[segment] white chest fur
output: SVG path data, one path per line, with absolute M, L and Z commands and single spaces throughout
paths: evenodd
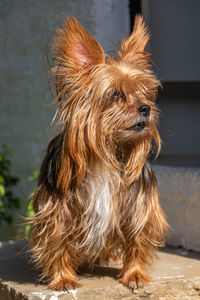
M 82 243 L 81 248 L 84 247 L 85 251 L 91 255 L 91 251 L 95 253 L 99 252 L 103 248 L 106 235 L 109 233 L 111 222 L 113 222 L 114 215 L 113 198 L 117 191 L 119 187 L 119 183 L 116 183 L 116 179 L 112 176 L 106 171 L 101 171 L 96 168 L 92 175 L 89 174 L 87 178 L 87 196 L 88 194 L 87 204 L 88 206 L 85 212 L 83 218 L 87 218 L 87 224 L 83 231 L 88 233 L 87 234 L 83 244 Z

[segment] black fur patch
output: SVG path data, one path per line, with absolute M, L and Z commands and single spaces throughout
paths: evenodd
M 65 134 L 61 133 L 55 137 L 51 140 L 48 146 L 46 155 L 43 161 L 41 166 L 39 180 L 38 184 L 44 183 L 49 187 L 54 189 L 55 191 L 57 179 L 57 172 L 59 167 L 60 159 L 61 154 L 63 145 L 63 139 L 64 135 Z

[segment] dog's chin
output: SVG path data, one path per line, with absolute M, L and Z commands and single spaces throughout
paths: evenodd
M 146 122 L 144 121 L 139 121 L 139 122 L 127 128 L 128 131 L 137 132 L 141 132 L 145 129 L 146 125 Z
M 115 140 L 117 144 L 126 144 L 126 143 L 130 144 L 135 142 L 135 141 L 144 139 L 150 135 L 150 126 L 149 122 L 141 121 L 125 129 L 119 129 L 116 134 L 115 136 Z

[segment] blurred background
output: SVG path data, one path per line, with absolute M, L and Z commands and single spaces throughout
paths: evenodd
M 32 209 L 28 204 L 28 199 L 34 189 L 39 168 L 49 139 L 57 130 L 51 123 L 56 108 L 51 104 L 53 100 L 48 89 L 48 83 L 46 77 L 47 67 L 45 55 L 48 43 L 55 34 L 56 28 L 61 27 L 65 16 L 74 15 L 82 25 L 98 39 L 106 52 L 113 48 L 113 44 L 118 43 L 123 35 L 129 35 L 132 29 L 135 15 L 139 13 L 143 15 L 151 35 L 151 39 L 148 50 L 152 53 L 156 66 L 155 71 L 162 82 L 163 87 L 159 92 L 157 103 L 161 111 L 160 131 L 163 142 L 162 151 L 158 159 L 153 165 L 158 179 L 161 202 L 165 210 L 172 229 L 168 239 L 169 244 L 196 250 L 200 250 L 200 141 L 199 133 L 200 127 L 200 41 L 199 37 L 200 25 L 200 0 L 83 0 L 36 0 L 0 0 L 0 102 L 0 240 L 18 239 L 25 232 L 15 223 L 21 223 L 19 215 L 31 215 Z

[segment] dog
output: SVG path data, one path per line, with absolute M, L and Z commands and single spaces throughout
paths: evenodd
M 63 29 L 58 29 L 52 44 L 53 65 L 51 71 L 54 80 L 60 127 L 60 131 L 50 142 L 42 164 L 37 189 L 33 197 L 33 205 L 35 213 L 31 232 L 30 245 L 33 260 L 36 266 L 42 270 L 41 277 L 47 279 L 49 288 L 56 290 L 66 290 L 81 286 L 75 270 L 86 262 L 92 267 L 97 260 L 106 263 L 121 258 L 123 263 L 119 277 L 122 284 L 133 290 L 149 281 L 147 269 L 156 255 L 158 247 L 163 245 L 167 227 L 167 221 L 159 202 L 156 178 L 148 162 L 153 145 L 157 145 L 157 153 L 159 153 L 161 142 L 158 130 L 159 111 L 155 104 L 156 95 L 160 83 L 151 70 L 152 66 L 151 55 L 144 50 L 150 37 L 141 15 L 135 17 L 134 30 L 128 38 L 122 38 L 121 44 L 111 56 L 106 55 L 98 41 L 82 27 L 75 17 L 66 18 Z

